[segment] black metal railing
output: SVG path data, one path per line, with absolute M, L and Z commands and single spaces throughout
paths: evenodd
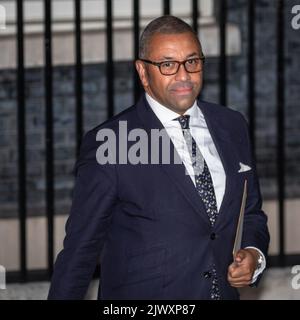
M 106 76 L 107 82 L 106 80 L 107 90 L 107 113 L 109 118 L 113 116 L 114 112 L 114 74 L 113 51 L 113 27 L 112 23 L 113 23 L 112 1 L 106 1 Z
M 81 0 L 75 0 L 75 34 L 76 32 L 75 41 L 76 60 L 75 77 L 75 83 L 76 105 L 76 154 L 78 157 L 82 137 L 83 133 L 83 87 L 82 64 L 82 56 L 81 25 Z
M 20 228 L 20 271 L 16 279 L 23 281 L 34 280 L 34 277 L 29 274 L 27 266 L 26 233 L 27 202 L 26 183 L 26 150 L 25 101 L 24 52 L 24 0 L 16 0 L 17 6 L 17 48 L 18 132 L 18 177 L 19 191 L 18 204 Z M 45 86 L 46 160 L 46 210 L 48 239 L 47 246 L 48 268 L 44 276 L 48 277 L 52 274 L 54 258 L 54 162 L 53 111 L 52 31 L 51 26 L 52 21 L 51 0 L 43 0 L 44 8 L 44 24 L 45 76 Z M 284 73 L 284 17 L 284 0 L 277 0 L 277 132 L 277 174 L 279 214 L 279 260 L 281 265 L 285 264 L 285 256 L 284 230 L 285 170 L 284 163 L 285 157 L 284 148 L 285 144 L 284 133 L 284 112 L 285 98 L 283 89 L 285 84 Z M 76 131 L 77 156 L 83 131 L 83 103 L 82 48 L 81 9 L 82 1 L 74 0 L 75 16 L 75 49 L 76 53 L 75 76 L 76 119 L 75 123 Z M 256 1 L 250 0 L 248 6 L 248 95 L 248 113 L 250 132 L 253 143 L 255 143 L 255 103 L 256 99 L 255 88 L 255 12 Z M 106 7 L 106 74 L 107 96 L 107 116 L 111 117 L 114 113 L 114 66 L 113 55 L 114 51 L 113 44 L 113 1 L 105 0 Z M 220 31 L 219 84 L 219 103 L 226 105 L 227 99 L 227 77 L 226 30 L 228 6 L 226 0 L 215 1 L 219 6 L 218 22 Z M 133 28 L 134 58 L 138 57 L 140 26 L 140 0 L 133 0 Z M 198 32 L 199 27 L 198 23 L 200 14 L 197 0 L 193 0 L 191 4 L 191 19 L 193 28 Z M 137 74 L 134 74 L 134 85 L 133 96 L 136 101 L 141 92 L 141 88 Z M 167 14 L 172 14 L 172 1 L 162 1 L 162 13 Z
M 52 16 L 52 11 L 51 0 L 45 0 L 44 7 L 44 20 L 45 24 L 44 41 L 45 63 L 44 84 L 45 82 L 45 119 L 46 129 L 45 133 L 46 135 L 45 139 L 46 143 L 46 206 L 48 245 L 48 270 L 49 276 L 51 275 L 53 270 L 54 254 L 54 188 L 54 150 L 53 127 L 53 79 L 52 56 L 52 30 L 51 26 Z
M 219 71 L 219 103 L 225 106 L 227 105 L 227 65 L 226 42 L 226 38 L 227 34 L 226 30 L 227 16 L 227 2 L 226 0 L 222 0 L 220 1 L 219 12 L 219 22 L 220 44 L 220 48 Z
M 285 263 L 285 210 L 284 206 L 285 194 L 285 119 L 284 115 L 285 103 L 285 90 L 284 92 L 285 84 L 285 55 L 284 46 L 285 40 L 284 27 L 284 0 L 278 0 L 277 3 L 277 91 L 277 132 L 277 174 L 278 196 L 279 218 L 279 264 L 284 267 Z
M 18 102 L 17 100 L 18 108 L 18 186 L 19 184 L 18 193 L 18 203 L 19 221 L 20 261 L 20 278 L 25 282 L 27 278 L 27 259 L 26 236 L 26 220 L 27 212 L 26 201 L 27 197 L 26 188 L 26 178 L 27 174 L 26 167 L 26 133 L 25 110 L 25 93 L 24 58 L 24 14 L 23 1 L 18 0 L 17 3 L 17 70 L 18 74 L 17 81 Z
M 256 0 L 248 1 L 248 43 L 247 69 L 248 75 L 248 92 L 247 96 L 248 100 L 248 116 L 250 135 L 252 143 L 253 151 L 255 151 L 255 133 L 256 129 L 255 122 L 256 116 L 255 109 L 256 111 L 255 101 L 256 103 L 255 94 L 255 34 L 256 4 Z

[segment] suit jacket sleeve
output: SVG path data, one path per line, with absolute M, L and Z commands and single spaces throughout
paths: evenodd
M 115 165 L 99 165 L 96 160 L 96 152 L 99 145 L 96 141 L 96 136 L 95 132 L 91 131 L 84 137 L 80 152 L 80 156 L 76 166 L 76 178 L 71 211 L 66 226 L 66 235 L 64 241 L 64 248 L 59 254 L 56 261 L 50 289 L 48 299 L 83 299 L 85 295 L 101 253 L 104 243 L 107 230 L 111 220 L 112 211 L 116 198 L 117 182 L 115 169 Z
M 262 199 L 260 191 L 254 158 L 252 153 L 252 149 L 249 136 L 249 132 L 247 123 L 242 116 L 242 122 L 244 125 L 244 129 L 247 146 L 248 153 L 248 157 L 250 160 L 250 165 L 252 169 L 249 174 L 248 183 L 248 190 L 247 201 L 245 210 L 244 225 L 242 244 L 243 248 L 252 246 L 257 248 L 261 250 L 263 254 L 267 257 L 267 254 L 269 242 L 270 239 L 267 224 L 267 218 L 266 214 L 262 210 Z

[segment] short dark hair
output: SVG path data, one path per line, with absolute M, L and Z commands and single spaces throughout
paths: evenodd
M 143 59 L 147 58 L 146 55 L 148 49 L 149 43 L 153 35 L 158 33 L 163 34 L 177 34 L 189 32 L 192 33 L 199 44 L 200 48 L 201 48 L 200 42 L 197 35 L 191 26 L 182 20 L 174 16 L 169 15 L 165 15 L 151 21 L 146 27 L 141 35 L 139 45 L 139 59 Z

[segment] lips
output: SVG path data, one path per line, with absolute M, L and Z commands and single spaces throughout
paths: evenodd
M 179 95 L 186 95 L 191 93 L 193 89 L 193 85 L 190 83 L 179 83 L 174 85 L 169 89 L 171 89 L 171 93 L 172 92 Z
M 175 90 L 173 90 L 179 93 L 187 93 L 192 91 L 192 88 L 179 88 Z
M 178 95 L 186 95 L 192 93 L 192 88 L 188 88 L 186 87 L 184 88 L 179 88 L 171 90 L 174 93 Z

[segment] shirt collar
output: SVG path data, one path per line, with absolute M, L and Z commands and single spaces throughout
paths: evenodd
M 171 122 L 175 119 L 179 117 L 181 115 L 177 113 L 164 106 L 154 99 L 148 94 L 146 92 L 146 98 L 151 108 L 160 121 L 163 125 L 167 124 Z M 191 121 L 196 120 L 199 118 L 199 114 L 200 110 L 197 105 L 196 99 L 193 105 L 193 106 L 188 109 L 184 114 L 185 115 L 190 115 L 190 117 Z

